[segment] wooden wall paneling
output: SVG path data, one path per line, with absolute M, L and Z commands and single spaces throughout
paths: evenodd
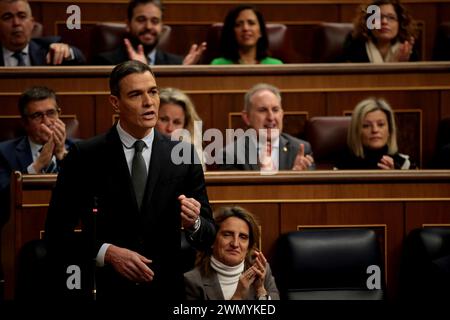
M 82 25 L 81 29 L 68 29 L 66 26 L 66 21 L 55 21 L 55 26 L 56 32 L 55 34 L 62 37 L 62 41 L 74 46 L 75 46 L 83 52 L 86 58 L 87 63 L 91 65 L 92 59 L 92 30 L 95 25 L 98 21 L 82 21 Z
M 437 201 L 432 203 L 416 202 L 409 202 L 406 204 L 405 225 L 405 235 L 407 235 L 413 230 L 417 228 L 423 227 L 425 225 L 446 225 L 450 226 L 450 202 L 447 197 L 446 201 Z
M 420 167 L 422 162 L 421 156 L 422 156 L 421 150 L 423 139 L 423 131 L 422 110 L 418 109 L 410 109 L 400 110 L 402 109 L 395 111 L 395 115 L 397 127 L 397 138 L 399 151 L 410 156 L 410 160 L 418 166 Z
M 187 91 L 186 93 L 188 94 L 195 106 L 197 112 L 203 123 L 202 124 L 203 128 L 202 130 L 203 132 L 208 129 L 212 127 L 213 119 L 214 106 L 212 103 L 212 95 L 203 93 L 191 93 Z
M 5 94 L 0 94 L 0 114 L 3 115 L 14 115 L 14 116 L 19 114 L 17 103 L 18 105 L 18 102 L 19 94 L 13 94 L 11 95 L 7 93 Z
M 95 102 L 96 106 L 95 111 L 95 118 L 96 134 L 99 134 L 108 131 L 114 123 L 114 115 L 113 108 L 108 99 L 109 95 L 105 93 L 101 94 L 95 96 Z
M 223 94 L 211 94 L 212 108 L 212 124 L 213 128 L 218 128 L 221 132 L 225 132 L 225 129 L 228 128 L 228 112 L 239 112 L 243 109 L 244 105 L 244 93 L 230 93 Z
M 387 239 L 385 239 L 386 247 L 385 257 L 387 258 L 386 264 L 388 272 L 386 280 L 387 286 L 388 296 L 392 297 L 396 295 L 398 288 L 398 280 L 401 246 L 403 235 L 403 203 L 391 202 L 380 203 L 376 202 L 354 203 L 347 203 L 307 204 L 281 204 L 281 233 L 297 230 L 300 226 L 317 226 L 326 225 L 341 226 L 373 226 L 386 225 L 386 231 Z
M 264 254 L 269 261 L 269 264 L 274 252 L 274 246 L 275 242 L 279 235 L 279 205 L 275 203 L 271 204 L 265 203 L 264 204 L 239 202 L 233 204 L 225 203 L 221 203 L 218 201 L 212 201 L 212 207 L 216 210 L 222 206 L 229 206 L 234 205 L 240 206 L 244 208 L 254 214 L 258 220 L 260 226 L 261 236 L 260 242 L 261 248 Z
M 421 37 L 420 42 L 422 42 L 422 55 L 421 53 L 422 60 L 431 60 L 432 56 L 432 51 L 435 39 L 437 27 L 436 19 L 437 15 L 437 8 L 435 4 L 431 6 L 426 4 L 419 4 L 407 4 L 406 6 L 409 11 L 414 19 L 419 21 L 421 25 Z
M 441 91 L 440 96 L 440 119 L 447 117 L 450 117 L 450 90 L 446 90 L 448 91 Z
M 450 5 L 447 3 L 441 3 L 437 4 L 437 14 L 438 16 L 436 20 L 437 23 L 447 22 L 450 21 Z
M 85 139 L 93 136 L 96 134 L 95 127 L 95 103 L 93 95 L 81 95 L 63 94 L 65 93 L 57 94 L 58 105 L 62 108 L 62 115 L 68 115 L 73 114 L 77 117 L 79 124 L 80 139 Z

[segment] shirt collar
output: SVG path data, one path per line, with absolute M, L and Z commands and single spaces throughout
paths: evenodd
M 156 48 L 152 50 L 147 56 L 147 57 L 151 63 L 149 64 L 151 65 L 155 65 L 156 53 Z
M 15 52 L 16 51 L 12 51 L 4 47 L 2 47 L 4 53 L 8 55 L 8 56 L 12 56 Z M 28 55 L 29 53 L 29 44 L 27 44 L 25 48 L 21 50 L 22 53 Z
M 134 146 L 134 144 L 138 139 L 134 138 L 134 137 L 124 130 L 120 125 L 120 119 L 116 127 L 121 141 L 125 148 L 130 149 Z M 141 139 L 139 139 L 145 142 L 147 148 L 151 148 L 154 138 L 154 128 L 152 128 L 151 132 L 146 136 Z
M 36 143 L 31 140 L 29 136 L 28 139 L 28 141 L 30 146 L 31 152 L 31 153 L 33 156 L 38 155 L 38 154 L 40 150 L 43 146 L 44 145 L 38 144 Z

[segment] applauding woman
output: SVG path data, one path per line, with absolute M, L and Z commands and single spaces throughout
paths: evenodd
M 251 213 L 240 207 L 222 207 L 215 215 L 215 221 L 217 233 L 215 241 L 210 252 L 203 252 L 199 255 L 196 268 L 184 274 L 185 282 L 186 299 L 191 300 L 279 300 L 279 293 L 269 266 L 262 252 L 256 249 L 260 238 L 260 234 L 257 222 Z
M 397 0 L 375 0 L 370 3 L 361 6 L 359 13 L 354 22 L 354 28 L 353 33 L 349 34 L 344 45 L 344 55 L 343 60 L 347 62 L 370 62 L 374 63 L 419 61 L 418 53 L 414 50 L 415 39 L 417 38 L 417 30 L 416 25 L 412 18 L 402 4 Z M 367 7 L 376 5 L 380 11 L 380 22 L 379 26 L 372 24 L 375 12 L 371 11 L 367 12 Z
M 349 151 L 343 155 L 336 165 L 336 169 L 410 169 L 414 167 L 409 159 L 409 156 L 399 153 L 397 144 L 395 119 L 393 111 L 387 102 L 381 99 L 370 98 L 362 101 L 353 110 L 350 127 L 348 133 L 347 140 Z

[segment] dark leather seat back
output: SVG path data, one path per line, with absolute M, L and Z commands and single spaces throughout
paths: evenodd
M 273 264 L 276 282 L 281 294 L 281 299 L 298 300 L 383 300 L 384 290 L 383 263 L 381 257 L 381 252 L 375 232 L 369 229 L 328 229 L 324 230 L 311 230 L 291 232 L 280 236 L 276 245 L 276 256 Z M 367 272 L 368 266 L 377 265 L 381 269 L 380 289 L 369 290 L 366 283 L 369 276 Z
M 326 63 L 340 62 L 343 53 L 344 43 L 347 36 L 353 29 L 353 23 L 320 22 L 317 29 L 313 52 L 313 62 Z
M 31 37 L 34 38 L 38 38 L 42 37 L 44 33 L 43 30 L 43 26 L 40 22 L 34 21 L 33 26 Z
M 322 116 L 318 117 L 313 117 L 308 120 L 306 126 L 306 140 L 310 142 L 312 147 L 314 159 L 315 159 L 317 169 L 332 169 L 340 154 L 346 150 L 347 146 L 347 132 L 350 125 L 351 117 L 349 116 Z
M 293 48 L 291 35 L 286 25 L 277 23 L 267 23 L 266 26 L 269 43 L 269 50 L 272 57 L 280 59 L 285 63 L 293 63 L 298 62 L 298 55 Z M 207 35 L 207 49 L 203 56 L 202 61 L 205 64 L 209 64 L 213 59 L 221 56 L 220 43 L 221 34 L 223 23 L 213 23 L 209 29 Z
M 404 243 L 403 250 L 401 270 L 401 296 L 404 300 L 437 303 L 443 302 L 446 306 L 450 298 L 450 226 L 448 227 L 426 227 L 415 229 L 409 233 Z
M 26 135 L 26 133 L 22 123 L 22 120 L 20 116 L 0 116 L 0 141 L 4 141 Z M 64 115 L 59 116 L 66 125 L 66 136 L 72 139 L 76 139 L 80 138 L 79 125 L 78 119 L 74 116 Z
M 125 23 L 98 23 L 93 27 L 92 32 L 92 39 L 91 37 L 92 45 L 92 52 L 90 56 L 94 57 L 99 53 L 113 50 L 119 46 L 123 43 L 123 39 L 128 35 L 126 25 Z M 162 31 L 158 45 L 158 48 L 164 49 L 164 48 L 170 40 L 171 27 L 167 25 L 163 25 Z
M 433 55 L 433 60 L 440 61 L 450 61 L 450 22 L 443 22 L 438 28 L 435 41 L 435 45 Z
M 448 144 L 450 144 L 450 117 L 445 117 L 447 118 L 444 118 L 439 121 L 437 139 L 436 144 L 436 148 L 438 149 Z

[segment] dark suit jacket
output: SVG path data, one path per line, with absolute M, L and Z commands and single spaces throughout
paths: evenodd
M 226 146 L 223 152 L 223 164 L 218 167 L 222 170 L 260 170 L 259 163 L 253 163 L 249 158 L 249 152 L 250 148 L 256 153 L 256 147 L 248 138 L 245 144 L 245 153 L 240 153 L 237 149 L 237 145 L 244 142 L 242 141 L 243 137 L 233 143 Z M 280 136 L 279 155 L 279 170 L 291 170 L 294 164 L 295 159 L 301 144 L 305 144 L 305 154 L 312 154 L 311 146 L 309 142 L 296 138 L 286 133 L 282 133 Z M 231 165 L 226 163 L 226 155 L 228 154 L 230 158 L 234 154 L 234 161 Z
M 349 33 L 345 41 L 344 46 L 344 51 L 343 56 L 339 60 L 342 62 L 370 62 L 366 49 L 365 44 L 366 46 L 366 41 L 362 39 L 354 39 L 351 33 Z M 409 61 L 419 61 L 419 55 L 415 44 Z
M 9 195 L 10 177 L 13 171 L 19 171 L 23 173 L 27 173 L 27 168 L 33 161 L 30 145 L 27 136 L 17 138 L 0 143 L 0 221 L 0 226 L 4 224 L 8 220 L 9 214 Z M 69 149 L 73 144 L 73 140 L 66 140 L 66 148 Z
M 50 44 L 55 43 L 61 42 L 61 37 L 45 37 L 43 38 L 38 38 L 32 39 L 29 43 L 29 53 L 32 66 L 42 66 L 47 65 L 46 60 L 46 56 L 48 52 Z M 75 59 L 70 61 L 63 61 L 63 65 L 76 65 L 85 64 L 86 60 L 82 52 L 78 48 L 71 46 L 74 53 Z M 0 45 L 0 66 L 4 66 L 2 47 Z
M 223 292 L 222 292 L 216 271 L 211 269 L 209 275 L 203 275 L 198 267 L 184 274 L 185 291 L 187 300 L 224 300 Z M 268 294 L 272 300 L 279 300 L 279 293 L 273 276 L 269 264 L 266 264 L 266 276 L 264 280 L 264 285 Z M 256 300 L 256 293 L 253 286 L 249 288 L 249 293 L 245 300 Z
M 99 54 L 93 58 L 93 65 L 116 65 L 125 61 L 128 61 L 129 59 L 127 51 L 124 45 L 122 45 L 115 49 L 111 51 L 105 52 Z M 167 53 L 157 49 L 155 59 L 155 65 L 181 65 L 183 62 L 183 57 L 169 53 Z
M 192 235 L 194 243 L 210 246 L 214 238 L 215 232 L 201 165 L 187 164 L 175 165 L 171 160 L 171 151 L 177 143 L 155 131 L 146 190 L 141 210 L 139 211 L 129 171 L 119 136 L 114 126 L 109 132 L 86 141 L 75 144 L 66 157 L 51 199 L 46 224 L 46 238 L 56 275 L 56 290 L 64 289 L 67 278 L 66 265 L 82 263 L 86 280 L 85 287 L 92 287 L 94 260 L 102 244 L 108 243 L 135 251 L 152 260 L 150 267 L 155 273 L 155 278 L 150 284 L 137 285 L 124 278 L 110 266 L 98 268 L 96 274 L 97 296 L 99 300 L 120 299 L 157 299 L 182 296 L 182 272 L 180 265 L 181 210 L 177 197 L 181 194 L 194 198 L 201 203 L 201 229 Z M 75 240 L 73 231 L 80 221 L 83 231 Z M 93 215 L 93 207 L 99 210 Z

